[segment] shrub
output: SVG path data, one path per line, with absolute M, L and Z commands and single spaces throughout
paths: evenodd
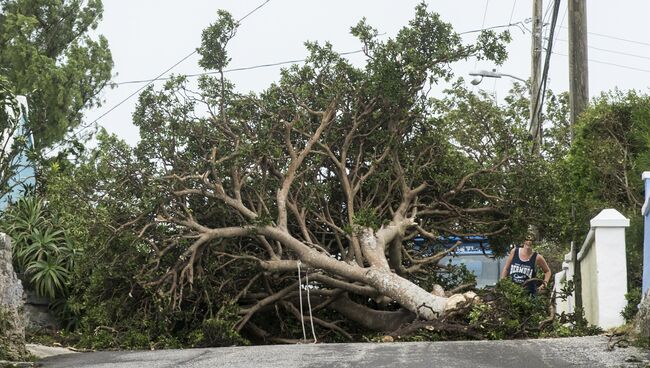
M 578 310 L 574 313 L 550 316 L 550 301 L 548 293 L 541 293 L 535 296 L 531 296 L 521 287 L 508 279 L 499 281 L 494 290 L 482 292 L 482 298 L 487 302 L 474 305 L 469 315 L 469 323 L 488 338 L 495 339 L 582 336 L 596 334 L 600 332 L 599 328 L 589 325 L 585 319 L 582 310 Z
M 628 292 L 625 296 L 627 303 L 621 314 L 625 319 L 627 323 L 631 322 L 635 317 L 638 311 L 638 306 L 641 301 L 641 290 L 639 287 L 635 287 Z

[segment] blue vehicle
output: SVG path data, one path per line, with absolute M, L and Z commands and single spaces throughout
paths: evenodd
M 421 257 L 429 257 L 442 251 L 449 250 L 448 255 L 442 258 L 439 262 L 440 265 L 456 265 L 463 264 L 476 276 L 477 288 L 495 285 L 499 279 L 499 275 L 505 262 L 505 258 L 496 258 L 487 238 L 483 236 L 455 237 L 457 236 L 444 237 L 440 237 L 434 241 L 429 241 L 425 238 L 419 235 L 412 239 L 413 243 L 412 249 L 416 251 Z M 455 250 L 449 251 L 459 240 L 462 242 Z
M 493 252 L 488 241 L 487 237 L 481 236 L 477 236 L 459 237 L 455 236 L 445 237 L 440 237 L 435 241 L 431 241 L 427 242 L 427 239 L 419 235 L 413 238 L 413 249 L 420 252 L 422 256 L 429 256 L 445 250 L 450 250 L 459 241 L 463 242 L 452 252 L 457 255 L 481 255 L 492 256 Z

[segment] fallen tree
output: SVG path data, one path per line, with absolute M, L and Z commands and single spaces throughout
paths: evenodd
M 330 296 L 329 304 L 341 306 L 340 291 L 393 301 L 419 318 L 430 321 L 444 313 L 447 297 L 434 295 L 413 280 L 419 275 L 425 276 L 444 254 L 420 258 L 404 247 L 405 240 L 420 232 L 433 240 L 441 234 L 472 235 L 494 235 L 506 231 L 508 218 L 499 181 L 510 156 L 504 151 L 469 157 L 455 147 L 444 122 L 437 121 L 425 89 L 452 75 L 448 64 L 470 57 L 489 58 L 500 63 L 505 55 L 499 36 L 489 32 L 480 35 L 476 45 L 462 45 L 459 35 L 421 4 L 409 26 L 401 30 L 395 39 L 380 42 L 375 29 L 362 22 L 351 30 L 362 42 L 368 61 L 363 69 L 354 67 L 328 45 L 307 44 L 310 54 L 305 65 L 285 69 L 281 81 L 257 96 L 236 94 L 222 75 L 228 61 L 224 48 L 238 26 L 227 13 L 221 13 L 218 21 L 204 32 L 201 64 L 222 74 L 220 78 L 202 78 L 200 93 L 191 95 L 183 79 L 170 82 L 162 92 L 146 91 L 133 118 L 140 127 L 143 140 L 136 151 L 140 159 L 152 162 L 150 175 L 167 196 L 148 217 L 156 223 L 138 221 L 140 238 L 151 243 L 154 259 L 161 260 L 173 252 L 177 262 L 162 273 L 158 261 L 142 270 L 149 287 L 164 287 L 176 303 L 201 274 L 201 260 L 213 252 L 230 259 L 254 261 L 259 271 L 235 300 L 240 306 L 236 331 L 242 330 L 256 313 L 268 305 L 287 302 L 298 288 L 294 281 L 285 284 L 267 281 L 271 277 L 295 275 L 299 264 L 312 275 L 313 292 Z M 265 288 L 267 296 L 257 299 L 250 294 Z M 166 229 L 165 238 L 149 239 L 160 236 L 160 227 Z M 207 117 L 196 114 L 201 109 L 208 112 Z
M 105 284 L 89 284 L 104 298 L 108 290 L 120 290 L 120 303 L 150 318 L 170 306 L 185 313 L 225 321 L 223 327 L 265 341 L 294 341 L 297 323 L 307 319 L 324 332 L 348 338 L 352 330 L 393 331 L 415 320 L 441 321 L 450 309 L 448 295 L 431 292 L 448 268 L 437 263 L 447 252 L 432 254 L 416 252 L 408 243 L 417 233 L 433 241 L 444 235 L 487 235 L 496 240 L 512 231 L 514 200 L 506 193 L 522 173 L 520 156 L 522 136 L 510 121 L 496 114 L 489 103 L 481 103 L 460 122 L 447 116 L 448 109 L 428 95 L 433 85 L 452 79 L 451 63 L 473 57 L 503 62 L 508 34 L 480 33 L 475 44 L 465 45 L 451 27 L 420 4 L 413 20 L 392 39 L 381 40 L 377 31 L 361 21 L 351 32 L 360 39 L 367 59 L 364 67 L 356 67 L 326 44 L 306 43 L 309 53 L 306 63 L 283 70 L 281 80 L 259 94 L 240 95 L 223 75 L 228 59 L 225 49 L 238 24 L 225 11 L 203 36 L 201 65 L 218 75 L 201 77 L 198 92 L 191 89 L 184 77 L 173 78 L 159 92 L 150 87 L 141 95 L 133 120 L 140 127 L 141 141 L 133 151 L 113 138 L 102 136 L 99 149 L 90 155 L 78 181 L 96 184 L 94 190 L 72 190 L 68 180 L 62 188 L 67 191 L 64 202 L 116 221 L 97 230 L 106 236 L 93 254 L 110 255 L 126 274 L 138 263 L 141 271 L 134 277 L 118 277 L 105 265 L 87 261 L 87 273 L 104 272 Z M 96 326 L 119 316 L 96 311 Z M 313 299 L 310 306 L 299 307 L 307 292 Z

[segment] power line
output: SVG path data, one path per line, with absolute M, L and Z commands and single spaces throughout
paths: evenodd
M 534 106 L 531 112 L 531 116 L 541 114 L 541 110 L 544 102 L 544 95 L 546 91 L 551 55 L 553 48 L 554 33 L 556 27 L 559 10 L 560 0 L 555 0 L 553 10 L 551 24 L 549 31 L 549 36 L 548 41 L 547 52 L 543 69 L 541 82 L 539 87 Z M 538 123 L 536 129 L 540 129 L 532 136 L 540 135 L 536 138 L 541 140 L 541 123 Z M 531 132 L 533 127 L 531 125 Z
M 484 28 L 486 17 L 488 10 L 489 4 L 489 0 L 486 0 L 486 3 L 483 16 L 481 28 Z
M 517 27 L 524 26 L 522 25 L 526 22 L 524 21 L 520 21 L 512 23 L 511 23 L 482 28 L 458 33 L 459 35 L 463 35 L 467 34 L 476 33 L 488 30 L 503 28 L 508 28 L 516 26 Z
M 295 60 L 290 60 L 264 64 L 260 64 L 252 66 L 228 69 L 223 71 L 225 73 L 250 70 L 283 65 L 303 62 L 308 59 L 293 59 Z M 487 30 L 502 28 L 507 28 L 523 24 L 523 20 L 518 22 L 488 27 L 481 29 L 466 31 L 458 34 L 461 35 L 479 32 Z M 117 82 L 113 85 L 119 86 L 129 84 L 133 84 L 146 83 L 159 80 L 168 80 L 172 77 L 162 77 L 154 79 L 130 80 L 131 81 Z M 186 77 L 191 78 L 206 75 L 218 74 L 218 71 L 210 71 L 184 75 Z M 364 52 L 361 49 L 352 51 L 339 53 L 339 55 L 350 55 Z
M 632 57 L 643 59 L 650 60 L 650 57 L 642 55 L 635 54 L 618 51 L 609 49 L 601 48 L 593 46 L 588 46 L 589 49 L 597 50 L 600 51 L 605 52 L 622 55 Z M 568 40 L 557 38 L 556 41 L 568 42 Z
M 278 62 L 264 64 L 260 64 L 246 67 L 241 67 L 229 69 L 224 70 L 223 73 L 229 73 L 234 72 L 251 70 L 269 67 L 285 65 L 290 64 L 294 64 L 307 61 L 304 57 L 303 59 L 297 59 Z M 145 83 L 153 81 L 161 80 L 169 80 L 173 77 L 162 77 L 157 79 L 135 80 L 116 83 L 114 84 L 119 85 Z M 191 74 L 184 75 L 182 76 L 190 78 L 203 76 L 208 75 L 219 74 L 219 71 L 211 71 L 207 72 L 203 72 Z M 339 55 L 345 56 L 364 52 L 360 49 L 355 51 L 343 52 L 339 53 Z
M 588 61 L 598 64 L 612 66 L 624 69 L 642 72 L 646 73 L 650 73 L 650 69 L 646 69 L 610 62 L 589 58 Z M 623 55 L 626 56 L 650 60 L 650 57 L 636 54 L 629 53 L 608 49 L 592 46 L 588 46 L 588 48 L 600 51 Z M 650 43 L 646 43 L 639 41 L 622 38 L 599 33 L 589 32 L 587 33 L 606 38 L 633 43 L 650 46 Z M 566 8 L 561 23 L 560 28 L 564 29 L 568 29 L 567 27 L 562 25 L 564 23 L 567 12 Z M 568 55 L 555 51 L 550 52 L 556 55 L 568 57 Z M 555 41 L 569 42 L 567 40 L 556 37 Z M 526 30 L 530 33 L 530 30 Z
M 513 4 L 510 16 L 509 21 L 508 23 L 512 23 L 512 19 L 514 15 L 515 10 L 517 2 L 517 0 L 514 0 L 513 3 Z
M 546 24 L 547 18 L 551 9 L 552 9 L 553 3 L 554 2 L 548 2 L 548 4 L 543 16 L 542 23 L 543 25 Z
M 485 22 L 488 10 L 489 4 L 489 0 L 486 0 L 484 12 L 481 27 L 481 31 L 483 31 L 485 26 Z M 474 69 L 477 69 L 478 59 L 475 60 Z
M 565 8 L 565 9 L 565 10 L 563 14 L 561 22 L 559 27 L 562 28 L 568 12 L 568 2 Z M 558 40 L 558 38 L 559 32 L 558 32 L 555 37 L 555 38 L 554 42 Z
M 240 23 L 245 19 L 267 4 L 270 0 L 266 0 L 265 2 L 261 4 L 257 7 L 238 20 L 237 23 Z
M 147 83 L 115 105 L 110 109 L 91 122 L 81 127 L 72 137 L 77 136 L 121 105 L 155 81 L 172 79 L 169 77 L 162 77 L 168 72 L 176 66 L 194 54 L 196 50 L 194 51 L 166 70 L 155 78 L 143 80 L 136 80 L 113 83 L 117 86 L 129 84 Z M 224 73 L 243 71 L 275 66 L 298 63 L 306 61 L 306 59 L 291 60 L 265 64 L 261 64 L 247 67 L 243 67 L 224 70 Z M 524 21 L 518 21 L 518 22 L 488 27 L 483 27 L 478 30 L 472 30 L 459 33 L 461 35 L 479 32 L 487 30 L 502 28 L 508 28 L 523 25 Z M 214 74 L 218 73 L 218 71 L 212 71 L 185 75 L 185 77 L 195 77 Z M 265 2 L 237 21 L 240 22 L 247 17 L 270 1 L 266 0 Z M 363 50 L 354 50 L 356 51 L 343 52 L 339 55 L 349 55 L 363 52 Z M 45 153 L 46 155 L 63 145 L 63 141 Z M 484 22 L 487 11 L 487 7 L 489 0 L 486 1 L 486 9 L 484 13 Z
M 162 72 L 157 77 L 146 82 L 146 84 L 139 88 L 134 92 L 125 98 L 98 117 L 91 122 L 87 124 L 73 134 L 71 138 L 77 136 L 111 112 L 150 85 L 155 81 L 160 79 L 166 74 L 180 64 L 196 53 L 198 49 L 194 49 L 193 51 L 184 57 L 169 68 Z M 260 9 L 271 0 L 267 0 L 261 4 L 238 20 L 237 23 L 239 23 Z M 50 153 L 63 145 L 63 141 L 59 144 L 54 146 L 47 152 L 43 155 L 46 155 Z
M 605 38 L 632 43 L 646 46 L 650 46 L 650 43 L 634 40 L 609 35 L 600 33 L 592 32 L 587 32 L 588 34 Z M 561 27 L 567 29 L 569 29 L 566 27 Z
M 594 63 L 612 66 L 635 71 L 650 73 L 650 70 L 618 64 L 599 60 L 589 58 L 588 61 Z M 553 51 L 552 53 L 558 55 L 566 57 L 569 55 L 561 53 Z

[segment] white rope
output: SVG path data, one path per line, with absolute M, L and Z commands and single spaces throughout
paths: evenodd
M 300 312 L 301 318 L 303 337 L 304 341 L 306 341 L 306 333 L 303 314 L 303 309 L 302 296 L 301 289 L 302 291 L 301 274 L 300 267 L 301 263 L 299 259 L 297 263 L 298 272 L 298 276 L 299 286 L 298 284 L 299 292 Z
M 310 320 L 313 338 L 314 338 L 314 343 L 317 343 L 317 339 L 315 333 L 314 325 L 313 321 L 312 310 L 310 299 L 309 284 L 308 276 L 308 272 L 306 269 L 306 281 L 307 295 L 307 299 L 309 310 Z

